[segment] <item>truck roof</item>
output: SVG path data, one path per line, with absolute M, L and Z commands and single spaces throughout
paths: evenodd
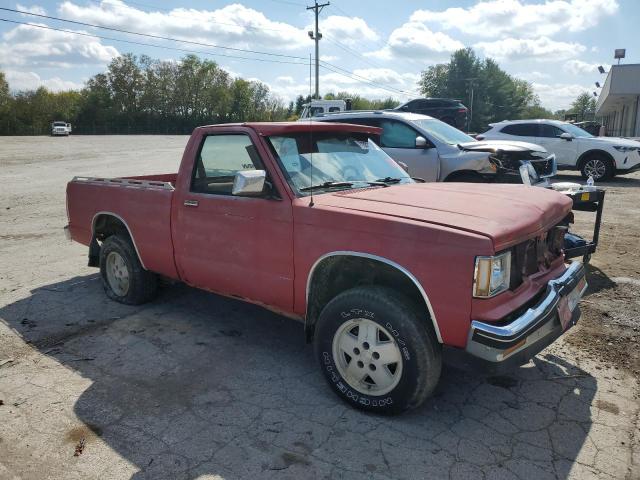
M 365 133 L 379 135 L 382 130 L 378 127 L 359 125 L 344 123 L 335 123 L 308 121 L 296 121 L 292 122 L 252 122 L 212 125 L 197 128 L 225 128 L 231 126 L 241 126 L 250 128 L 254 130 L 259 134 L 269 136 L 267 135 L 287 134 L 305 132 L 348 132 Z

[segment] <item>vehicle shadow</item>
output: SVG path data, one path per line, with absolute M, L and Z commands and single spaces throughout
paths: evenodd
M 590 263 L 586 263 L 586 269 L 588 288 L 586 294 L 587 296 L 600 291 L 615 288 L 617 284 L 612 280 L 599 268 Z
M 609 180 L 596 182 L 596 186 L 603 187 L 628 188 L 640 186 L 640 178 L 632 174 L 629 176 L 625 176 L 619 175 Z M 562 171 L 552 178 L 553 183 L 562 182 L 571 182 L 585 184 L 586 180 L 582 178 L 581 174 L 576 171 Z
M 228 479 L 251 478 L 361 478 L 448 478 L 453 470 L 464 478 L 497 477 L 567 478 L 586 440 L 592 422 L 590 407 L 597 389 L 597 381 L 566 358 L 545 354 L 509 375 L 482 378 L 446 366 L 436 394 L 419 410 L 397 417 L 384 417 L 355 411 L 338 400 L 324 383 L 300 324 L 254 306 L 179 285 L 163 288 L 157 301 L 142 307 L 127 307 L 105 299 L 97 274 L 36 288 L 28 297 L 0 309 L 0 316 L 32 346 L 92 382 L 75 403 L 74 410 L 78 418 L 117 453 L 140 469 L 133 479 L 194 479 L 210 473 Z

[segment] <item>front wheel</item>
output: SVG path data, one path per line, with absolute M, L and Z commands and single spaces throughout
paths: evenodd
M 325 378 L 338 396 L 356 408 L 380 413 L 393 414 L 420 406 L 431 394 L 438 382 L 441 370 L 441 349 L 427 315 L 421 315 L 415 305 L 406 297 L 390 289 L 379 287 L 358 287 L 342 293 L 329 302 L 321 313 L 316 327 L 315 351 Z
M 582 162 L 581 173 L 583 178 L 587 179 L 591 176 L 595 181 L 604 180 L 614 177 L 615 170 L 612 163 L 609 159 L 596 156 L 592 157 L 588 158 Z

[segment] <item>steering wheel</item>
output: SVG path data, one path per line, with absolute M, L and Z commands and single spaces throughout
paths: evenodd
M 353 166 L 345 166 L 341 171 L 341 175 L 343 179 L 347 181 L 352 180 L 358 180 L 360 176 L 357 168 Z

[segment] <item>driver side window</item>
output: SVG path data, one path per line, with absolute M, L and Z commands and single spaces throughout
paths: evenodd
M 415 130 L 401 122 L 390 120 L 382 120 L 379 125 L 383 130 L 380 141 L 382 147 L 393 148 L 416 148 L 416 138 L 418 134 Z
M 541 129 L 540 133 L 540 137 L 553 138 L 559 138 L 561 134 L 566 133 L 559 128 L 552 125 L 543 124 L 540 125 Z
M 250 138 L 243 134 L 224 134 L 220 135 L 212 135 L 205 137 L 196 162 L 190 190 L 193 192 L 224 195 L 231 195 L 235 174 L 240 171 L 262 169 L 257 152 Z

